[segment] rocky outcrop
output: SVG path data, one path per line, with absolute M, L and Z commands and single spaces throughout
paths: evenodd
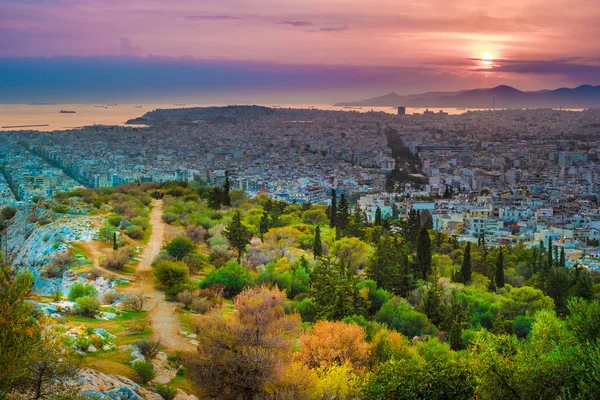
M 106 374 L 90 369 L 83 369 L 80 373 L 78 380 L 80 384 L 81 392 L 86 395 L 94 398 L 106 400 L 162 400 L 161 396 L 155 393 L 141 387 L 139 385 L 127 378 L 119 375 Z

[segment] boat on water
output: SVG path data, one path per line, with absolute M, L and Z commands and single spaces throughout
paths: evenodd
M 60 110 L 59 113 L 62 114 L 72 114 L 76 113 L 76 111 L 68 110 Z

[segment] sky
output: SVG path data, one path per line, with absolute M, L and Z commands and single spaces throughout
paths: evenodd
M 512 0 L 492 1 L 470 0 L 77 0 L 0 0 L 0 102 L 92 100 L 195 99 L 206 101 L 258 100 L 305 101 L 342 101 L 379 95 L 394 91 L 400 94 L 467 89 L 508 84 L 523 90 L 532 90 L 600 83 L 600 8 L 595 0 Z

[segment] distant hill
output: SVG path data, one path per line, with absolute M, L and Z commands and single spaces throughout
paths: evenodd
M 530 91 L 526 92 L 505 85 L 501 85 L 493 88 L 469 90 L 454 92 L 432 92 L 402 96 L 394 93 L 359 101 L 339 103 L 335 106 L 354 107 L 360 106 L 371 107 L 404 106 L 408 107 L 465 108 L 492 108 L 495 102 L 496 108 L 596 108 L 600 107 L 600 86 L 583 85 L 575 88 L 561 88 L 553 90 Z

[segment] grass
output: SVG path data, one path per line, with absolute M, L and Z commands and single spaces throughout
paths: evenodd
M 96 328 L 101 328 L 116 336 L 115 345 L 119 346 L 131 344 L 138 340 L 149 337 L 151 333 L 150 325 L 146 311 L 134 312 L 128 311 L 114 319 L 106 321 L 89 318 L 77 315 L 72 315 L 65 317 L 73 325 L 79 324 Z M 142 324 L 145 328 L 141 331 L 128 331 L 133 322 Z M 93 356 L 103 354 L 99 352 L 92 355 Z

